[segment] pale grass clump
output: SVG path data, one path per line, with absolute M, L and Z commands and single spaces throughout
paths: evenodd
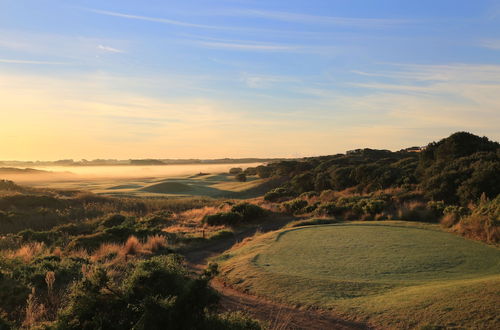
M 137 237 L 133 236 L 130 236 L 125 243 L 120 251 L 122 255 L 133 255 L 137 254 L 141 252 L 142 248 L 141 244 Z
M 58 257 L 62 257 L 62 253 L 63 255 L 61 248 L 59 247 L 57 247 L 53 249 L 52 253 L 53 255 Z
M 146 241 L 143 245 L 143 250 L 150 251 L 148 252 L 154 253 L 168 246 L 168 244 L 167 240 L 165 236 L 157 235 L 153 235 L 155 236 L 149 236 Z
M 46 313 L 46 309 L 44 304 L 38 302 L 38 300 L 36 297 L 36 291 L 33 287 L 32 290 L 28 297 L 25 310 L 25 317 L 23 322 L 23 326 L 27 328 L 31 328 L 38 322 L 42 321 L 45 317 Z
M 41 255 L 47 252 L 47 248 L 43 242 L 32 242 L 34 243 L 29 243 L 22 246 L 17 250 L 10 253 L 9 257 L 14 258 L 20 258 L 27 262 L 31 261 L 34 257 Z
M 88 251 L 82 248 L 75 250 L 71 252 L 71 256 L 74 257 L 81 258 L 85 259 L 89 257 L 89 255 Z
M 223 211 L 220 208 L 212 206 L 205 206 L 205 207 L 188 210 L 183 212 L 178 215 L 182 219 L 190 220 L 198 222 L 201 222 L 205 216 L 214 214 Z
M 455 213 L 447 213 L 441 218 L 440 223 L 443 227 L 448 228 L 450 228 L 456 224 L 457 224 L 460 219 L 459 220 L 459 215 Z
M 104 243 L 100 245 L 100 247 L 92 254 L 91 259 L 93 261 L 99 261 L 113 257 L 119 255 L 123 247 L 124 246 L 114 243 Z

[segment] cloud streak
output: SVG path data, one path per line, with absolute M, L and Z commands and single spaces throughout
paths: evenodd
M 30 60 L 10 59 L 0 59 L 0 63 L 13 64 L 23 64 L 42 65 L 70 65 L 70 63 L 64 62 L 43 61 L 35 60 Z
M 164 18 L 162 18 L 147 16 L 128 14 L 118 12 L 101 10 L 95 9 L 84 9 L 84 10 L 98 14 L 102 15 L 122 18 L 136 20 L 146 21 L 164 24 L 178 26 L 198 28 L 205 29 L 221 29 L 222 27 L 215 26 L 209 25 L 198 24 L 186 22 Z
M 480 42 L 480 46 L 491 49 L 496 50 L 500 50 L 500 39 L 485 39 Z
M 221 49 L 236 50 L 256 51 L 273 52 L 284 52 L 297 51 L 301 49 L 301 47 L 297 46 L 281 45 L 277 44 L 251 43 L 229 42 L 219 42 L 205 41 L 201 41 L 196 43 L 204 47 Z
M 276 11 L 252 10 L 234 10 L 226 12 L 227 14 L 239 16 L 257 17 L 266 19 L 305 24 L 314 24 L 343 26 L 350 27 L 369 28 L 376 27 L 380 28 L 385 27 L 389 27 L 416 22 L 413 20 L 381 18 L 359 18 L 345 17 L 323 16 Z
M 108 46 L 100 45 L 99 45 L 96 47 L 100 50 L 111 53 L 124 53 L 124 51 L 119 49 Z

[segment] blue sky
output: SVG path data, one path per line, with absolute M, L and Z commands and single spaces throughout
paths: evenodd
M 336 153 L 359 147 L 398 149 L 403 147 L 424 144 L 459 130 L 465 130 L 499 140 L 500 133 L 500 1 L 370 1 L 348 0 L 308 1 L 258 1 L 246 0 L 224 1 L 108 1 L 0 0 L 0 121 L 10 124 L 0 133 L 2 159 L 113 158 L 152 157 L 160 158 L 274 156 L 304 156 Z

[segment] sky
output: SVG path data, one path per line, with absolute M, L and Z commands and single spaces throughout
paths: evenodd
M 181 1 L 137 0 L 0 0 L 0 160 L 36 160 L 114 158 L 122 159 L 137 158 L 297 157 L 334 154 L 357 148 L 398 149 L 426 144 L 459 131 L 468 131 L 498 141 L 500 137 L 500 0 L 426 0 L 412 1 L 390 0 L 274 0 L 185 0 Z

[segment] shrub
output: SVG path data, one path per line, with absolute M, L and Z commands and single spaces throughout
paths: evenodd
M 235 212 L 221 212 L 211 215 L 206 215 L 203 219 L 203 223 L 207 223 L 206 224 L 211 226 L 224 225 L 235 225 L 241 222 L 242 218 L 242 214 Z
M 245 169 L 244 172 L 247 176 L 252 176 L 257 175 L 257 171 L 256 168 L 253 167 L 249 167 Z
M 292 195 L 287 189 L 283 188 L 276 188 L 268 192 L 264 195 L 264 200 L 272 202 L 274 202 L 281 198 L 286 197 L 288 197 Z
M 457 225 L 457 231 L 467 237 L 482 240 L 491 243 L 498 243 L 500 239 L 500 194 L 496 198 L 490 201 L 485 197 L 481 198 L 480 203 L 476 209 L 474 209 L 471 215 L 463 217 Z
M 382 212 L 386 204 L 384 200 L 365 199 L 367 200 L 363 200 L 362 205 L 363 203 L 362 209 L 365 214 L 374 215 L 378 213 Z
M 120 214 L 116 214 L 108 217 L 101 222 L 101 225 L 108 228 L 121 225 L 126 221 L 126 217 Z
M 229 174 L 234 175 L 235 175 L 239 174 L 243 172 L 242 168 L 232 168 L 229 170 Z
M 427 204 L 427 208 L 431 210 L 437 218 L 443 215 L 444 214 L 445 206 L 444 202 L 442 201 L 429 201 Z
M 175 255 L 156 257 L 135 264 L 121 284 L 115 283 L 111 280 L 105 270 L 101 268 L 95 268 L 87 272 L 87 276 L 72 287 L 67 306 L 60 314 L 55 329 L 206 329 L 211 319 L 205 310 L 217 303 L 217 296 L 208 286 L 209 275 L 194 279 L 189 277 L 182 263 L 182 259 Z
M 329 202 L 325 203 L 322 203 L 318 205 L 316 210 L 316 214 L 320 215 L 335 216 L 341 215 L 345 208 L 337 205 L 337 203 L 333 202 Z
M 310 198 L 314 197 L 319 196 L 318 192 L 314 191 L 307 191 L 309 192 L 305 192 L 299 195 L 301 196 L 298 197 L 303 198 Z
M 235 178 L 237 181 L 242 182 L 246 182 L 247 178 L 245 174 L 244 173 L 240 173 L 236 175 Z
M 231 208 L 231 212 L 238 213 L 242 216 L 242 220 L 247 221 L 253 220 L 264 216 L 266 211 L 262 208 L 254 204 L 248 203 L 240 203 L 236 205 L 235 205 Z
M 304 209 L 308 204 L 308 202 L 302 199 L 295 199 L 290 201 L 289 201 L 282 204 L 283 207 L 287 213 L 295 214 L 298 213 Z

